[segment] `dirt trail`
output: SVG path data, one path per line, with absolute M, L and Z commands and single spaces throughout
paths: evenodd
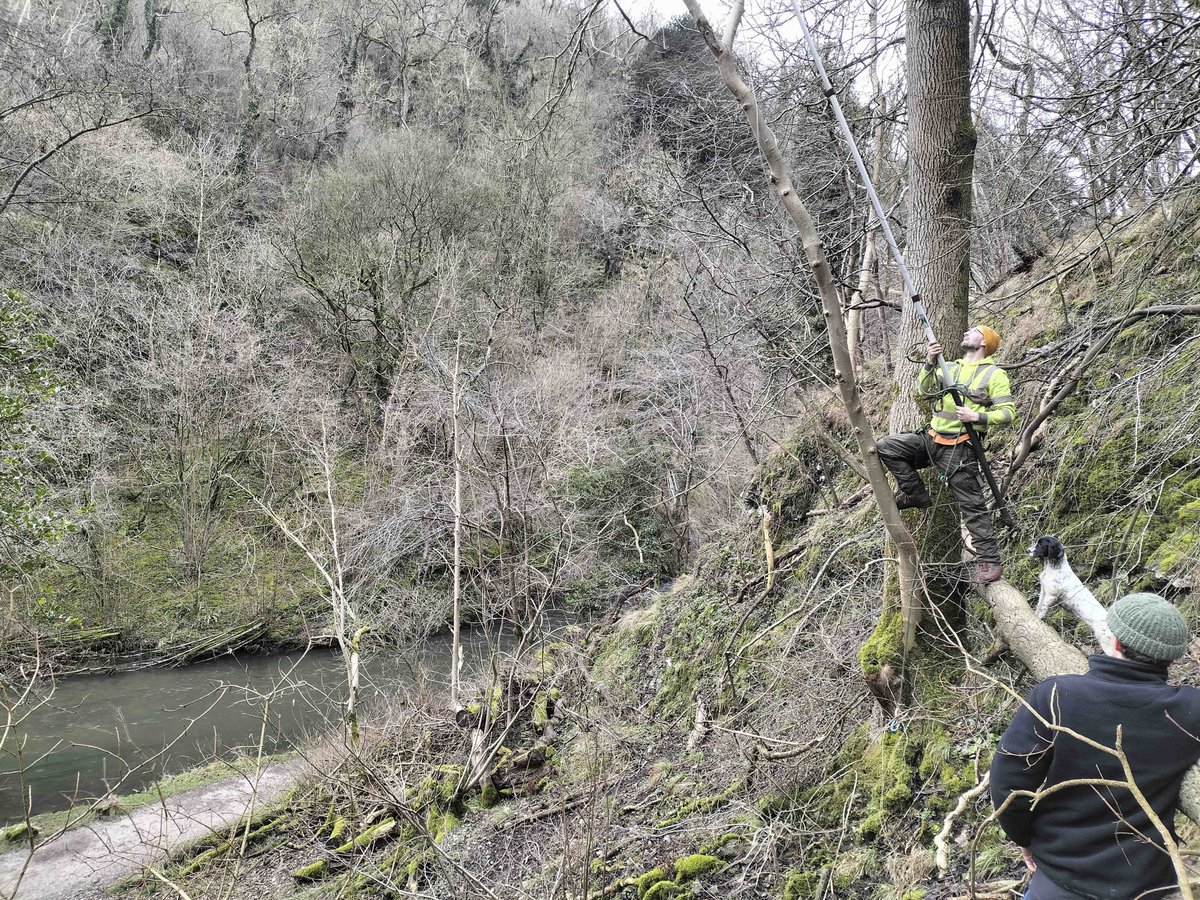
M 253 772 L 180 794 L 164 802 L 141 808 L 122 818 L 90 823 L 39 847 L 30 855 L 28 849 L 0 855 L 0 897 L 9 900 L 70 900 L 84 896 L 166 857 L 167 853 L 220 828 L 229 828 L 245 814 L 251 799 Z M 265 766 L 258 779 L 255 809 L 272 802 L 296 781 L 307 765 L 301 759 Z

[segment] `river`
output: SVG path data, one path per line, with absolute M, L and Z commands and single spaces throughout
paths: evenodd
M 257 748 L 266 722 L 264 748 L 267 753 L 290 749 L 340 726 L 345 689 L 344 664 L 336 651 L 314 650 L 278 656 L 225 657 L 176 669 L 152 669 L 116 675 L 73 678 L 40 685 L 34 697 L 16 711 L 24 717 L 8 736 L 0 760 L 0 823 L 9 824 L 23 819 L 23 799 L 30 804 L 32 814 L 63 809 L 112 790 L 124 794 L 138 791 L 165 775 Z M 361 697 L 365 716 L 382 700 L 445 695 L 450 643 L 449 633 L 438 633 L 410 651 L 363 656 Z M 487 658 L 490 646 L 512 647 L 512 636 L 494 639 L 479 628 L 464 631 L 465 671 Z M 568 623 L 565 613 L 548 615 L 547 634 Z

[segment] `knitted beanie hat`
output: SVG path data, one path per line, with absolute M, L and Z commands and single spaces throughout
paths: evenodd
M 981 333 L 983 340 L 983 346 L 986 356 L 993 356 L 1000 344 L 1000 335 L 993 329 L 984 325 L 977 325 L 976 327 Z
M 1186 651 L 1189 640 L 1188 628 L 1183 616 L 1174 605 L 1155 593 L 1134 593 L 1121 598 L 1108 610 L 1107 623 L 1112 633 L 1124 647 L 1155 660 L 1169 662 L 1180 658 Z

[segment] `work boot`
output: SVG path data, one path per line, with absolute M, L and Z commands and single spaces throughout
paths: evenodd
M 897 492 L 895 495 L 895 501 L 897 506 L 900 510 L 909 509 L 919 509 L 930 508 L 933 504 L 932 499 L 928 492 L 923 491 L 919 493 Z
M 1002 567 L 1000 563 L 983 561 L 979 561 L 975 567 L 975 574 L 978 581 L 984 584 L 988 584 L 996 581 L 1000 579 L 1002 574 Z

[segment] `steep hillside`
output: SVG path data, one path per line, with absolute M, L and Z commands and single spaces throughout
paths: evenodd
M 1008 688 L 1025 689 L 1029 679 L 1015 660 L 979 663 L 993 641 L 984 605 L 967 597 L 965 615 L 942 609 L 928 618 L 914 665 L 919 702 L 885 718 L 864 684 L 858 653 L 876 624 L 887 556 L 872 504 L 854 495 L 858 485 L 801 430 L 759 467 L 750 496 L 769 508 L 774 567 L 767 566 L 762 520 L 751 507 L 742 526 L 708 538 L 695 569 L 661 593 L 651 589 L 614 603 L 600 623 L 521 659 L 467 709 L 462 731 L 431 710 L 408 710 L 376 725 L 363 760 L 343 760 L 328 781 L 301 789 L 289 810 L 293 838 L 253 862 L 238 862 L 258 896 L 451 895 L 456 890 L 496 898 L 549 896 L 561 888 L 574 897 L 944 898 L 964 895 L 972 871 L 981 896 L 1001 896 L 1022 877 L 1017 855 L 986 820 L 987 798 L 969 798 L 948 831 L 948 871 L 936 871 L 934 839 L 963 794 L 976 785 L 1013 707 Z M 1172 596 L 1192 624 L 1200 624 L 1195 596 L 1197 489 L 1196 285 L 1200 284 L 1200 203 L 1185 193 L 1170 211 L 1150 211 L 1102 246 L 1089 237 L 1069 244 L 979 300 L 979 311 L 1006 335 L 1002 359 L 1013 363 L 1023 423 L 1072 364 L 1080 387 L 1057 408 L 1035 451 L 1010 481 L 1019 526 L 1004 538 L 1009 580 L 1034 592 L 1034 574 L 1022 551 L 1040 533 L 1062 535 L 1077 569 L 1105 600 L 1133 588 L 1151 587 Z M 462 767 L 471 733 L 490 761 L 487 780 L 470 785 Z M 231 882 L 221 858 L 185 875 L 188 888 Z M 1176 677 L 1200 684 L 1200 661 L 1193 652 L 1176 666 Z M 997 439 L 991 456 L 1002 472 L 1016 438 Z

